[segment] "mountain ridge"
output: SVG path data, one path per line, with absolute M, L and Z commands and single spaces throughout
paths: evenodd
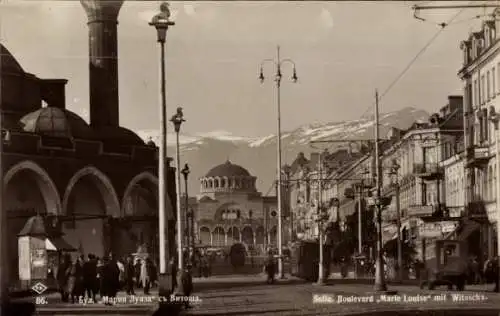
M 199 179 L 205 175 L 210 169 L 228 160 L 245 168 L 253 175 L 257 177 L 257 187 L 264 194 L 270 192 L 276 177 L 276 134 L 271 134 L 260 137 L 253 137 L 237 136 L 225 131 L 218 130 L 194 135 L 180 134 L 181 164 L 188 163 L 191 170 L 188 186 L 190 196 L 199 194 Z M 291 164 L 299 152 L 304 152 L 307 156 L 310 152 L 324 149 L 315 149 L 310 146 L 311 141 L 334 139 L 372 139 L 374 134 L 374 121 L 366 115 L 356 120 L 346 120 L 338 122 L 330 122 L 305 124 L 293 130 L 282 132 L 282 164 Z M 428 119 L 429 115 L 426 111 L 412 107 L 406 107 L 400 110 L 380 114 L 380 134 L 383 138 L 391 128 L 407 129 L 416 121 Z M 160 136 L 158 130 L 138 130 L 137 133 L 141 138 L 159 143 Z M 174 156 L 175 148 L 175 134 L 168 132 L 167 139 L 169 156 Z M 341 143 L 321 146 L 331 151 L 343 147 Z

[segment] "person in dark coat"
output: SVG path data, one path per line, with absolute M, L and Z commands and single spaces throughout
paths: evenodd
M 133 257 L 129 256 L 125 265 L 125 276 L 124 274 L 125 280 L 125 285 L 126 293 L 129 295 L 135 295 L 134 288 L 135 268 L 133 261 Z
M 134 265 L 135 273 L 136 283 L 136 287 L 139 288 L 142 286 L 141 280 L 140 275 L 141 277 L 141 261 L 140 259 L 136 257 Z
M 92 298 L 93 302 L 97 301 L 96 300 L 96 296 L 97 270 L 97 262 L 95 257 L 92 253 L 88 255 L 88 260 L 84 263 L 83 268 L 83 273 L 84 289 L 88 298 Z
M 83 256 L 80 256 L 76 261 L 71 267 L 71 271 L 68 280 L 68 288 L 71 298 L 72 303 L 78 302 L 79 297 L 83 294 L 84 290 L 83 273 Z
M 61 300 L 64 302 L 68 302 L 69 294 L 68 284 L 68 280 L 71 270 L 72 265 L 71 258 L 69 254 L 65 254 L 61 259 L 61 261 L 58 268 L 57 277 L 58 288 L 59 292 L 61 295 Z
M 269 284 L 273 284 L 275 280 L 276 268 L 275 258 L 274 257 L 272 251 L 268 251 L 268 256 L 265 262 L 265 271 L 267 275 L 267 280 L 265 281 Z
M 191 270 L 192 272 L 192 266 L 190 265 L 189 264 L 185 270 L 184 268 L 181 278 L 183 292 L 182 294 L 186 297 L 190 296 L 193 290 L 193 284 L 192 275 Z M 190 307 L 189 302 L 187 299 L 184 303 L 186 309 Z
M 103 279 L 105 290 L 106 295 L 110 298 L 114 298 L 117 294 L 120 286 L 119 281 L 120 271 L 115 258 L 111 257 L 107 261 L 104 266 L 104 272 Z
M 485 262 L 484 267 L 484 274 L 485 278 L 488 283 L 492 282 L 496 283 L 495 284 L 494 292 L 499 292 L 500 288 L 499 273 L 500 272 L 499 265 L 499 259 L 500 258 L 496 257 L 495 258 L 489 259 Z

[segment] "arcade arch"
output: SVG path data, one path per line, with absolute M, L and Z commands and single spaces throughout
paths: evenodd
M 9 277 L 9 283 L 15 282 L 18 278 L 18 241 L 15 237 L 23 228 L 29 218 L 37 214 L 44 215 L 44 214 L 59 215 L 62 213 L 61 199 L 59 193 L 55 184 L 47 172 L 40 166 L 32 161 L 27 160 L 18 163 L 10 168 L 5 174 L 4 178 L 5 206 L 7 214 L 7 233 L 9 237 L 7 240 L 7 252 L 8 256 L 7 261 L 9 263 L 5 268 Z
M 67 240 L 74 245 L 78 245 L 79 250 L 85 254 L 92 253 L 102 257 L 113 249 L 111 248 L 113 231 L 107 220 L 110 217 L 117 218 L 121 216 L 120 204 L 115 190 L 111 182 L 107 176 L 95 167 L 91 166 L 87 166 L 76 173 L 70 180 L 65 193 L 63 201 L 63 209 L 65 214 L 69 216 L 74 216 L 74 221 L 69 223 L 63 228 Z

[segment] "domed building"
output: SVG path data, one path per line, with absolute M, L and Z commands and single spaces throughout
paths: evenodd
M 200 180 L 201 187 L 196 206 L 196 219 L 199 243 L 205 246 L 221 247 L 229 246 L 240 241 L 248 246 L 252 245 L 262 249 L 268 244 L 276 244 L 277 230 L 277 196 L 263 196 L 256 188 L 256 177 L 251 175 L 249 171 L 240 166 L 229 161 L 214 167 Z
M 112 253 L 119 257 L 136 253 L 139 246 L 155 260 L 158 248 L 158 181 L 157 177 L 158 153 L 156 146 L 146 143 L 133 132 L 120 126 L 118 119 L 119 113 L 116 25 L 122 1 L 105 2 L 96 0 L 94 5 L 84 6 L 89 18 L 89 92 L 90 97 L 89 108 L 90 119 L 88 123 L 76 114 L 66 108 L 65 86 L 69 82 L 64 79 L 42 79 L 25 71 L 7 48 L 0 43 L 0 93 L 2 144 L 2 172 L 5 193 L 3 202 L 6 222 L 0 229 L 6 229 L 8 237 L 2 246 L 6 248 L 8 256 L 1 263 L 9 277 L 10 286 L 16 287 L 26 283 L 30 252 L 21 251 L 16 236 L 22 232 L 31 232 L 29 226 L 33 218 L 42 219 L 45 226 L 47 248 L 36 253 L 49 258 L 46 268 L 37 271 L 53 271 L 62 251 L 70 251 L 74 256 L 93 254 L 102 257 Z M 175 168 L 168 168 L 169 185 L 167 216 L 170 234 L 168 240 L 171 253 L 175 252 L 175 181 Z

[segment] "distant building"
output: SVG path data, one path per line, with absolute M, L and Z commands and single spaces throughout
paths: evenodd
M 256 188 L 256 177 L 251 175 L 246 169 L 227 160 L 226 162 L 211 169 L 205 176 L 200 179 L 201 188 L 196 207 L 197 213 L 196 219 L 199 245 L 222 247 L 241 242 L 248 246 L 255 246 L 262 249 L 269 244 L 276 246 L 277 242 L 277 196 L 263 196 Z

